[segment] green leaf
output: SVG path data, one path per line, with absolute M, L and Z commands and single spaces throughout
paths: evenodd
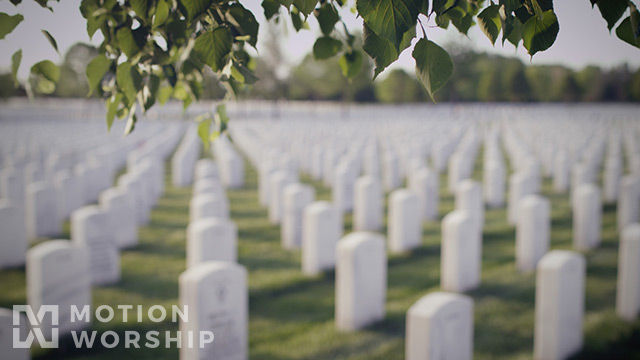
M 41 31 L 44 35 L 55 50 L 59 53 L 58 47 L 57 43 L 55 39 L 49 32 L 45 30 L 41 30 Z
M 116 36 L 121 50 L 126 54 L 128 58 L 132 58 L 137 54 L 141 47 L 136 40 L 133 33 L 131 29 L 125 26 L 121 28 L 117 31 Z
M 533 14 L 529 12 L 529 11 L 526 6 L 521 6 L 514 11 L 514 13 L 523 25 L 524 24 L 533 16 Z
M 101 9 L 105 9 L 105 7 L 102 7 L 99 0 L 82 0 L 80 7 L 81 14 L 87 21 L 87 33 L 91 39 L 95 32 L 99 29 L 106 23 L 107 17 L 106 15 L 102 15 L 96 16 L 95 13 Z
M 157 5 L 156 8 L 155 15 L 153 21 L 153 27 L 156 28 L 164 24 L 168 18 L 170 9 L 170 5 L 167 2 L 167 0 L 159 0 Z
M 522 26 L 522 35 L 523 43 L 529 54 L 532 56 L 536 53 L 548 49 L 555 41 L 559 30 L 559 26 L 557 18 L 553 10 L 548 10 L 542 13 L 542 20 L 537 16 L 533 16 Z
M 235 61 L 233 61 L 231 72 L 232 75 L 238 82 L 246 84 L 253 84 L 259 80 L 259 79 L 252 71 L 242 64 Z
M 31 73 L 36 75 L 40 75 L 52 82 L 57 83 L 59 79 L 60 75 L 60 68 L 52 62 L 48 60 L 38 62 L 31 67 Z
M 305 18 L 314 10 L 318 2 L 318 0 L 294 0 L 293 3 L 299 11 L 303 14 L 304 14 Z
M 416 62 L 416 71 L 418 78 L 426 89 L 433 100 L 433 96 L 448 80 L 451 76 L 453 71 L 453 63 L 448 53 L 443 49 L 432 41 L 422 38 L 415 45 L 412 55 Z
M 136 66 L 133 66 L 127 62 L 124 62 L 117 66 L 116 77 L 116 83 L 119 88 L 124 94 L 129 104 L 133 104 L 135 101 L 137 93 L 141 89 L 142 85 L 142 78 L 138 71 Z
M 206 148 L 208 148 L 209 144 L 209 136 L 210 138 L 212 120 L 211 118 L 207 116 L 207 117 L 199 121 L 198 126 L 198 136 L 199 136 L 202 143 L 205 147 Z
M 290 10 L 291 5 L 293 4 L 293 0 L 276 0 L 288 10 Z
M 45 94 L 50 94 L 54 92 L 55 88 L 60 76 L 60 69 L 55 64 L 48 60 L 44 60 L 35 64 L 31 68 L 31 72 L 32 76 L 36 79 L 36 88 L 37 92 Z
M 630 17 L 631 25 L 634 37 L 637 40 L 640 35 L 640 12 L 639 12 L 634 4 L 630 2 L 629 4 L 630 12 Z
M 638 48 L 640 48 L 640 37 L 635 37 L 634 32 L 632 27 L 631 16 L 626 17 L 616 29 L 616 34 L 618 38 L 629 44 Z
M 446 29 L 447 29 L 450 23 L 450 17 L 445 14 L 441 15 L 436 15 L 436 25 L 441 28 Z
M 224 103 L 218 105 L 216 109 L 215 120 L 217 126 L 220 133 L 224 132 L 226 130 L 229 119 L 229 118 L 227 114 L 226 107 Z
M 174 66 L 170 64 L 166 65 L 165 64 L 162 68 L 164 76 L 172 87 L 176 87 L 175 86 L 177 82 L 177 74 Z
M 124 133 L 126 135 L 130 134 L 134 129 L 137 121 L 137 117 L 135 113 L 135 104 L 129 111 L 129 118 L 128 118 Z
M 468 31 L 475 23 L 473 20 L 473 16 L 470 14 L 468 14 L 461 18 L 453 18 L 451 19 L 451 23 L 457 28 L 460 33 L 467 35 Z
M 329 36 L 333 30 L 336 24 L 340 19 L 339 15 L 331 3 L 327 2 L 314 12 L 317 19 L 322 32 L 324 35 Z
M 456 0 L 434 0 L 433 3 L 433 9 L 436 13 L 437 14 L 441 14 L 452 7 L 456 4 Z
M 502 38 L 503 45 L 506 39 L 517 48 L 519 43 L 522 39 L 522 24 L 517 17 L 513 17 L 509 22 L 505 22 L 505 26 L 503 30 L 503 40 Z
M 597 5 L 602 17 L 606 20 L 608 29 L 611 30 L 622 16 L 626 10 L 628 6 L 628 0 L 597 0 Z
M 92 59 L 90 63 L 86 66 L 86 74 L 88 81 L 89 87 L 89 91 L 88 95 L 89 97 L 98 86 L 102 80 L 104 76 L 110 68 L 112 62 L 106 56 L 102 55 L 98 55 Z
M 353 51 L 351 52 L 347 52 L 340 58 L 339 62 L 343 75 L 349 79 L 354 78 L 360 71 L 362 67 L 362 56 L 361 52 L 357 51 Z
M 292 23 L 296 32 L 298 32 L 303 28 L 305 23 L 300 14 L 298 11 L 291 11 L 290 15 L 292 20 Z
M 149 0 L 129 0 L 129 2 L 136 15 L 145 23 L 148 21 L 149 5 Z
M 479 27 L 485 34 L 489 39 L 494 46 L 500 33 L 502 26 L 499 12 L 500 8 L 498 5 L 490 5 L 477 15 L 478 23 Z
M 16 6 L 22 2 L 22 0 L 10 0 L 13 5 Z
M 148 79 L 147 85 L 143 88 L 144 92 L 144 112 L 150 108 L 155 104 L 157 95 L 160 87 L 161 81 L 162 81 L 160 77 L 155 75 L 151 74 Z
M 165 86 L 161 88 L 160 88 L 157 95 L 157 101 L 162 105 L 164 105 L 169 99 L 173 93 L 173 88 L 170 86 Z
M 358 0 L 356 4 L 358 12 L 363 19 L 365 23 L 374 33 L 390 42 L 397 51 L 400 51 L 400 47 L 406 32 L 416 26 L 417 18 L 422 5 L 420 0 Z
M 22 56 L 22 51 L 23 50 L 19 49 L 12 55 L 11 60 L 12 75 L 14 82 L 14 87 L 17 88 L 19 87 L 19 83 L 17 77 L 18 70 L 21 62 Z
M 275 0 L 263 0 L 261 4 L 264 10 L 265 19 L 270 20 L 274 15 L 278 14 L 281 4 Z
M 238 3 L 237 3 L 230 6 L 226 14 L 226 18 L 229 23 L 233 25 L 240 35 L 246 35 L 250 36 L 248 43 L 255 47 L 257 42 L 258 36 L 259 25 L 252 12 L 251 12 Z
M 0 13 L 0 40 L 5 38 L 5 36 L 12 32 L 18 24 L 24 20 L 24 18 L 22 15 L 18 14 L 11 16 L 5 13 Z
M 112 95 L 109 99 L 106 100 L 107 113 L 106 118 L 108 129 L 109 132 L 111 128 L 118 110 L 118 106 L 120 105 L 123 95 L 119 93 Z
M 221 70 L 225 66 L 227 57 L 231 50 L 232 46 L 232 38 L 229 29 L 224 27 L 219 27 L 211 31 L 202 34 L 196 38 L 195 44 L 193 49 L 199 60 L 210 66 L 215 71 Z
M 499 4 L 504 6 L 505 8 L 505 13 L 510 14 L 517 9 L 522 6 L 523 2 L 522 0 L 500 0 Z
M 321 60 L 329 58 L 335 56 L 340 50 L 342 46 L 342 42 L 336 39 L 326 36 L 317 39 L 313 47 L 313 52 L 315 59 Z
M 379 36 L 368 27 L 365 22 L 363 29 L 363 50 L 372 57 L 376 65 L 373 78 L 375 79 L 385 68 L 398 59 L 400 53 L 410 45 L 412 40 L 415 36 L 415 26 L 406 32 L 400 45 L 400 50 L 398 51 L 391 42 Z
M 212 0 L 179 0 L 180 4 L 183 6 L 186 11 L 186 17 L 188 21 L 191 21 L 201 14 L 205 12 L 213 2 Z

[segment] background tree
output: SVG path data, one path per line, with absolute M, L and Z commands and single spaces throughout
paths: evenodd
M 89 86 L 85 72 L 88 64 L 98 53 L 98 49 L 90 45 L 78 43 L 72 46 L 67 52 L 64 57 L 64 61 L 60 66 L 60 79 L 56 87 L 55 95 L 63 97 L 86 97 L 89 90 Z
M 80 9 L 87 22 L 87 31 L 90 37 L 99 31 L 104 37 L 97 56 L 86 66 L 90 93 L 100 90 L 106 99 L 108 127 L 116 119 L 127 119 L 126 133 L 132 131 L 136 122 L 136 107 L 146 111 L 160 99 L 170 97 L 182 101 L 185 108 L 202 96 L 204 74 L 207 67 L 214 71 L 230 95 L 244 90 L 243 84 L 253 84 L 258 80 L 250 66 L 250 57 L 244 47 L 255 47 L 258 40 L 258 24 L 253 14 L 237 0 L 81 0 Z M 450 25 L 465 34 L 476 23 L 492 43 L 499 41 L 523 45 L 531 56 L 552 46 L 560 28 L 551 0 L 357 0 L 352 10 L 364 20 L 362 48 L 356 45 L 337 9 L 350 5 L 347 0 L 263 0 L 262 4 L 266 18 L 280 20 L 288 17 L 297 31 L 307 28 L 306 19 L 313 14 L 318 21 L 321 35 L 314 44 L 314 57 L 319 60 L 338 57 L 342 73 L 348 78 L 353 78 L 360 72 L 364 51 L 375 61 L 374 78 L 397 59 L 416 37 L 412 55 L 415 60 L 417 77 L 431 97 L 444 86 L 453 73 L 453 62 L 447 51 L 429 39 L 426 31 L 431 25 L 447 29 Z M 640 48 L 640 14 L 632 0 L 589 0 L 593 6 L 598 8 L 608 27 L 623 41 Z M 39 93 L 52 94 L 60 78 L 60 70 L 51 62 L 45 60 L 31 67 L 32 82 Z M 23 20 L 22 15 L 0 14 L 0 40 Z M 12 55 L 12 73 L 15 78 L 21 59 L 21 51 Z M 226 119 L 222 119 L 219 110 L 213 137 L 224 130 Z M 57 44 L 47 31 L 42 32 L 57 51 Z M 45 8 L 51 0 L 33 0 Z M 23 0 L 10 0 L 17 7 Z M 614 96 L 617 90 L 612 88 L 607 92 Z
M 415 77 L 410 75 L 403 70 L 399 69 L 394 69 L 383 79 L 377 82 L 375 86 L 375 93 L 378 100 L 385 103 L 421 102 L 427 99 L 420 84 Z

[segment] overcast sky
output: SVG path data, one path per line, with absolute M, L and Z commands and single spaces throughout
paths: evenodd
M 626 62 L 634 68 L 640 67 L 640 50 L 619 40 L 614 33 L 610 34 L 597 9 L 592 9 L 589 0 L 562 0 L 555 2 L 555 8 L 560 24 L 560 31 L 557 40 L 550 50 L 536 54 L 532 61 L 533 64 L 563 64 L 578 69 L 590 64 L 608 68 Z M 97 45 L 102 39 L 98 31 L 91 42 L 86 33 L 86 24 L 79 11 L 79 0 L 65 0 L 58 3 L 52 3 L 54 13 L 42 8 L 33 1 L 25 1 L 16 8 L 7 0 L 0 2 L 0 11 L 12 14 L 19 12 L 25 16 L 25 20 L 13 32 L 0 42 L 0 68 L 9 69 L 11 55 L 18 49 L 23 48 L 23 59 L 20 71 L 20 77 L 25 78 L 31 65 L 43 59 L 48 59 L 58 63 L 62 59 L 49 44 L 40 30 L 48 30 L 56 39 L 62 55 L 72 45 L 77 42 L 90 42 Z M 516 50 L 508 42 L 503 49 L 498 40 L 495 48 L 475 25 L 467 38 L 452 27 L 447 30 L 436 28 L 426 28 L 429 38 L 439 43 L 454 42 L 477 50 L 517 56 L 527 62 L 531 61 L 522 45 Z M 313 16 L 309 20 L 312 30 L 295 33 L 291 27 L 282 47 L 291 64 L 295 64 L 312 49 L 313 43 L 320 32 Z M 240 1 L 254 13 L 261 24 L 265 21 L 260 0 Z M 394 66 L 412 70 L 414 65 L 410 49 L 406 49 Z M 360 30 L 363 22 L 345 8 L 342 15 L 349 27 L 354 30 Z M 265 35 L 261 29 L 261 37 Z

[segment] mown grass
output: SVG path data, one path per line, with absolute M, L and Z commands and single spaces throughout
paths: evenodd
M 316 277 L 304 277 L 300 270 L 300 251 L 284 251 L 280 245 L 280 228 L 269 223 L 266 210 L 258 206 L 256 170 L 246 163 L 246 188 L 227 192 L 231 205 L 231 215 L 239 230 L 239 261 L 249 271 L 250 317 L 250 358 L 258 359 L 404 359 L 405 312 L 420 296 L 439 290 L 440 264 L 440 222 L 424 223 L 422 246 L 410 253 L 388 256 L 387 316 L 384 321 L 355 333 L 340 333 L 334 328 L 334 273 L 330 272 Z M 487 209 L 484 231 L 482 285 L 470 293 L 475 302 L 475 359 L 531 359 L 533 350 L 535 273 L 521 274 L 514 269 L 515 235 L 513 227 L 507 225 L 505 209 Z M 188 223 L 188 203 L 191 196 L 190 190 L 171 187 L 168 172 L 166 192 L 152 213 L 150 225 L 140 229 L 140 246 L 122 252 L 122 280 L 118 285 L 93 289 L 94 306 L 105 304 L 115 307 L 120 304 L 143 305 L 144 309 L 157 304 L 167 307 L 178 303 L 178 276 L 185 268 L 185 229 Z M 625 323 L 614 314 L 618 238 L 615 228 L 615 206 L 605 206 L 603 214 L 602 246 L 585 254 L 588 264 L 586 288 L 585 347 L 575 359 L 640 359 L 640 321 Z M 176 348 L 125 349 L 122 345 L 114 349 L 77 350 L 67 343 L 66 347 L 54 351 L 34 350 L 34 357 L 40 359 L 71 358 L 113 359 L 117 358 L 174 359 L 179 356 Z M 550 182 L 544 181 L 542 193 L 552 200 L 552 249 L 571 249 L 571 209 L 566 195 L 553 193 Z M 0 271 L 0 307 L 25 303 L 25 269 Z M 178 326 L 169 319 L 159 325 L 150 321 L 124 323 L 119 315 L 110 323 L 94 323 L 93 328 L 100 333 L 111 329 L 123 335 L 125 330 L 160 331 L 162 340 L 164 331 L 177 332 Z M 446 175 L 441 176 L 440 218 L 454 208 L 454 198 L 446 189 Z M 318 199 L 330 200 L 330 190 L 304 176 L 302 180 L 315 186 Z M 481 153 L 473 178 L 481 179 Z M 351 230 L 351 215 L 345 216 L 345 234 Z

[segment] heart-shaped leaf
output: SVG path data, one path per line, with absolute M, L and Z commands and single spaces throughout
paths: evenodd
M 451 58 L 446 51 L 432 41 L 422 38 L 415 45 L 412 55 L 416 62 L 416 71 L 418 78 L 428 92 L 432 99 L 435 92 L 439 90 L 448 80 L 451 76 L 453 71 L 453 63 Z

